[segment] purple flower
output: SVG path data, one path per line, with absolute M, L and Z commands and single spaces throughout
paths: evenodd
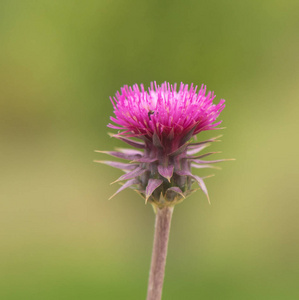
M 123 141 L 137 149 L 118 149 L 118 151 L 98 151 L 122 159 L 129 160 L 129 163 L 110 161 L 97 161 L 123 170 L 126 173 L 114 182 L 126 181 L 122 186 L 113 196 L 128 187 L 133 188 L 148 201 L 160 207 L 176 204 L 194 191 L 191 186 L 195 181 L 208 197 L 208 193 L 202 177 L 191 174 L 191 168 L 203 168 L 214 167 L 210 164 L 225 161 L 223 160 L 206 161 L 201 159 L 213 152 L 200 155 L 197 154 L 211 143 L 218 139 L 214 138 L 200 142 L 190 142 L 191 138 L 202 131 L 215 129 L 222 121 L 215 121 L 225 106 L 222 98 L 218 104 L 212 104 L 215 97 L 213 92 L 206 93 L 206 88 L 203 84 L 200 89 L 192 84 L 190 88 L 182 83 L 178 91 L 176 84 L 172 85 L 166 82 L 159 86 L 154 81 L 147 92 L 141 83 L 140 87 L 136 84 L 132 87 L 125 86 L 110 99 L 114 108 L 115 117 L 110 118 L 116 124 L 109 124 L 108 127 L 119 130 L 118 134 L 112 136 Z

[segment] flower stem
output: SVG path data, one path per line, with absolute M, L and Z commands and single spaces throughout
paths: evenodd
M 149 280 L 148 287 L 147 300 L 160 300 L 161 298 L 164 278 L 167 250 L 170 228 L 172 215 L 173 211 L 173 207 L 165 207 L 161 209 L 157 208 L 156 213 L 155 230 L 153 248 L 151 264 Z

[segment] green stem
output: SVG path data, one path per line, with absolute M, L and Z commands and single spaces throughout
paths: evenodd
M 161 298 L 164 278 L 167 250 L 171 221 L 173 211 L 173 207 L 165 207 L 161 209 L 157 208 L 156 215 L 155 229 L 153 249 L 149 280 L 148 287 L 147 300 L 160 300 Z

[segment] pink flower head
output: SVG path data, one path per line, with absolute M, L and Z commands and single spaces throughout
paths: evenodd
M 109 124 L 108 127 L 115 129 L 121 130 L 120 135 L 124 135 L 132 137 L 139 137 L 143 136 L 151 140 L 155 132 L 163 145 L 165 145 L 171 142 L 173 147 L 177 147 L 188 133 L 190 138 L 202 131 L 214 129 L 221 121 L 215 123 L 215 121 L 225 106 L 224 104 L 225 100 L 221 99 L 218 104 L 212 104 L 215 97 L 213 92 L 206 93 L 206 86 L 202 85 L 197 93 L 197 87 L 191 84 L 190 88 L 182 83 L 178 92 L 176 84 L 171 85 L 165 81 L 160 87 L 155 81 L 146 92 L 142 83 L 140 87 L 136 84 L 132 87 L 125 86 L 121 89 L 121 93 L 117 92 L 114 98 L 110 98 L 114 108 L 115 118 L 111 116 L 111 120 L 118 125 Z
M 110 98 L 114 108 L 115 117 L 110 118 L 117 125 L 109 124 L 108 127 L 119 130 L 118 134 L 113 136 L 138 149 L 118 149 L 118 151 L 98 151 L 130 162 L 102 161 L 97 161 L 122 170 L 126 172 L 114 182 L 125 182 L 115 194 L 127 188 L 132 188 L 155 206 L 160 208 L 165 206 L 174 205 L 196 190 L 191 187 L 193 183 L 197 183 L 202 191 L 208 196 L 208 192 L 202 177 L 192 174 L 191 168 L 213 168 L 213 164 L 224 160 L 216 160 L 208 161 L 201 159 L 213 153 L 213 152 L 197 155 L 212 142 L 217 141 L 217 137 L 204 141 L 191 143 L 190 139 L 201 131 L 215 129 L 222 122 L 215 122 L 224 107 L 224 99 L 217 104 L 212 104 L 215 97 L 211 91 L 206 94 L 206 87 L 202 85 L 197 93 L 197 87 L 181 84 L 178 92 L 176 84 L 172 85 L 166 82 L 159 86 L 154 81 L 146 92 L 144 86 L 136 84 L 132 87 L 125 86 L 121 89 L 121 93 L 117 92 L 115 97 Z M 142 141 L 136 141 L 135 137 Z

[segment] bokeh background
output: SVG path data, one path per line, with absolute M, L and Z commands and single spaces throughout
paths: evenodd
M 214 157 L 237 158 L 234 162 L 223 163 L 221 171 L 216 170 L 216 176 L 206 180 L 212 204 L 208 203 L 202 192 L 198 192 L 175 208 L 173 219 L 163 296 L 164 300 L 187 299 L 290 300 L 299 299 L 298 281 L 299 275 L 298 160 L 299 60 L 299 1 L 280 1 L 154 1 L 91 1 L 16 1 L 1 0 L 0 5 L 0 69 L 1 105 L 0 114 L 1 152 L 0 209 L 0 298 L 5 300 L 102 299 L 145 299 L 154 227 L 154 212 L 131 189 L 108 201 L 118 186 L 108 185 L 122 173 L 117 170 L 93 163 L 93 159 L 107 159 L 103 154 L 93 153 L 94 149 L 109 150 L 122 144 L 106 135 L 112 108 L 109 97 L 125 84 L 144 83 L 147 87 L 152 80 L 204 84 L 216 93 L 218 100 L 225 97 L 227 105 L 221 116 L 225 130 L 202 133 L 200 140 L 223 133 L 222 143 L 214 143 L 210 149 L 224 152 Z

